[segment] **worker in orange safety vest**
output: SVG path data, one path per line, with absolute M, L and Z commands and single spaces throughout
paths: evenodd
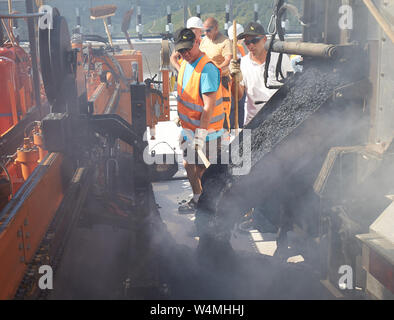
M 219 162 L 221 143 L 221 137 L 225 132 L 223 126 L 225 118 L 223 99 L 223 88 L 221 82 L 221 71 L 199 48 L 199 42 L 191 29 L 184 28 L 177 31 L 174 38 L 175 46 L 175 50 L 181 54 L 183 61 L 179 70 L 177 87 L 178 113 L 183 131 L 182 136 L 181 147 L 183 150 L 184 164 L 193 192 L 193 198 L 185 204 L 179 207 L 179 213 L 194 213 L 199 197 L 202 192 L 201 179 L 202 175 L 206 169 L 198 155 L 197 149 L 202 150 L 211 163 L 217 161 Z

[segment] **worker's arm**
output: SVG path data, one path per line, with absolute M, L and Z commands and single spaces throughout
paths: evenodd
M 200 128 L 205 129 L 207 130 L 216 104 L 216 92 L 208 92 L 210 93 L 206 93 L 202 94 L 202 96 L 204 104 L 203 111 L 200 120 Z
M 230 55 L 226 55 L 224 58 L 224 59 L 223 63 L 219 65 L 219 68 L 223 71 L 221 72 L 225 72 L 228 69 L 230 62 L 232 59 L 233 55 L 232 54 Z
M 224 45 L 221 53 L 224 58 L 224 61 L 218 66 L 221 68 L 222 72 L 223 73 L 227 74 L 227 71 L 229 67 L 230 62 L 233 58 L 233 54 L 232 49 L 231 42 L 228 38 L 224 41 Z
M 171 65 L 179 72 L 180 67 L 179 62 L 178 62 L 180 58 L 180 54 L 176 51 L 175 51 L 171 54 L 170 61 Z

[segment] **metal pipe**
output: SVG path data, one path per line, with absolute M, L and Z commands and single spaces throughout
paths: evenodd
M 28 14 L 0 14 L 0 18 L 3 19 L 12 19 L 29 18 L 40 17 L 44 15 L 44 13 L 30 13 Z
M 139 40 L 142 40 L 142 19 L 141 10 L 141 6 L 138 5 L 137 8 L 137 31 Z
M 321 43 L 297 42 L 290 42 L 275 40 L 272 47 L 272 51 L 274 52 L 291 54 L 302 55 L 317 57 L 332 58 L 336 57 L 337 53 L 337 46 Z M 270 45 L 271 39 L 265 43 L 265 49 L 268 50 Z
M 187 0 L 183 0 L 183 4 L 184 18 L 184 26 L 186 29 L 187 21 Z
M 13 10 L 12 5 L 12 0 L 8 0 L 8 8 L 9 14 L 11 14 Z M 12 30 L 13 27 L 13 20 L 10 20 L 10 24 Z
M 116 113 L 118 105 L 119 100 L 119 96 L 121 87 L 120 83 L 117 83 L 114 91 L 112 95 L 104 112 L 104 114 L 109 114 Z
M 108 37 L 109 42 L 111 47 L 113 47 L 113 44 L 111 32 L 110 32 L 107 21 L 106 21 L 104 17 L 103 21 L 105 28 L 106 33 Z
M 172 17 L 171 10 L 171 6 L 167 6 L 167 22 L 166 29 L 167 35 L 171 35 L 173 32 Z
M 77 26 L 81 26 L 81 21 L 80 12 L 79 8 L 76 8 L 76 20 Z
M 197 17 L 201 18 L 201 16 L 200 5 L 197 5 L 196 8 L 196 13 Z
M 228 19 L 229 23 L 229 27 L 232 25 L 230 24 L 232 20 L 233 21 L 234 20 L 233 15 L 233 0 L 229 0 L 229 21 Z
M 35 103 L 39 111 L 39 116 L 42 117 L 41 103 L 40 86 L 40 80 L 38 71 L 37 54 L 37 48 L 35 32 L 35 24 L 33 18 L 28 18 L 27 21 L 30 50 L 30 53 L 32 65 L 33 79 L 33 84 Z M 29 15 L 34 13 L 33 4 L 33 0 L 25 0 L 26 11 Z
M 258 18 L 258 5 L 256 2 L 254 5 L 254 22 L 258 22 L 259 21 Z
M 167 6 L 167 24 L 170 24 L 171 22 L 171 6 Z
M 228 30 L 229 26 L 229 23 L 230 19 L 229 21 L 230 12 L 230 8 L 228 4 L 226 4 L 225 7 L 225 20 L 224 29 L 227 30 Z

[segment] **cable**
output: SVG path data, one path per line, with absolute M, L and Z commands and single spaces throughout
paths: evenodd
M 10 197 L 12 200 L 13 194 L 13 187 L 11 177 L 6 167 L 0 162 L 0 166 L 6 174 L 8 178 L 10 185 Z
M 276 33 L 276 16 L 273 14 L 270 19 L 267 29 L 268 34 L 272 35 Z
M 145 54 L 143 54 L 144 58 L 145 58 L 149 73 L 151 78 L 152 78 L 152 74 L 150 68 L 149 62 Z

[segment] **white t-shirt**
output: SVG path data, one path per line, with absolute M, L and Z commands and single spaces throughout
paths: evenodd
M 241 85 L 245 86 L 246 93 L 245 110 L 245 125 L 250 121 L 278 89 L 269 89 L 265 87 L 264 80 L 264 75 L 265 63 L 261 64 L 251 60 L 249 53 L 243 57 L 242 57 L 240 66 L 243 78 Z M 279 53 L 272 52 L 270 64 L 268 72 L 268 76 L 267 85 L 281 85 L 281 83 L 276 80 L 275 71 Z M 282 63 L 282 72 L 285 77 L 287 76 L 287 72 L 293 71 L 290 60 L 287 54 L 283 54 Z M 261 104 L 255 105 L 254 101 L 265 101 Z

